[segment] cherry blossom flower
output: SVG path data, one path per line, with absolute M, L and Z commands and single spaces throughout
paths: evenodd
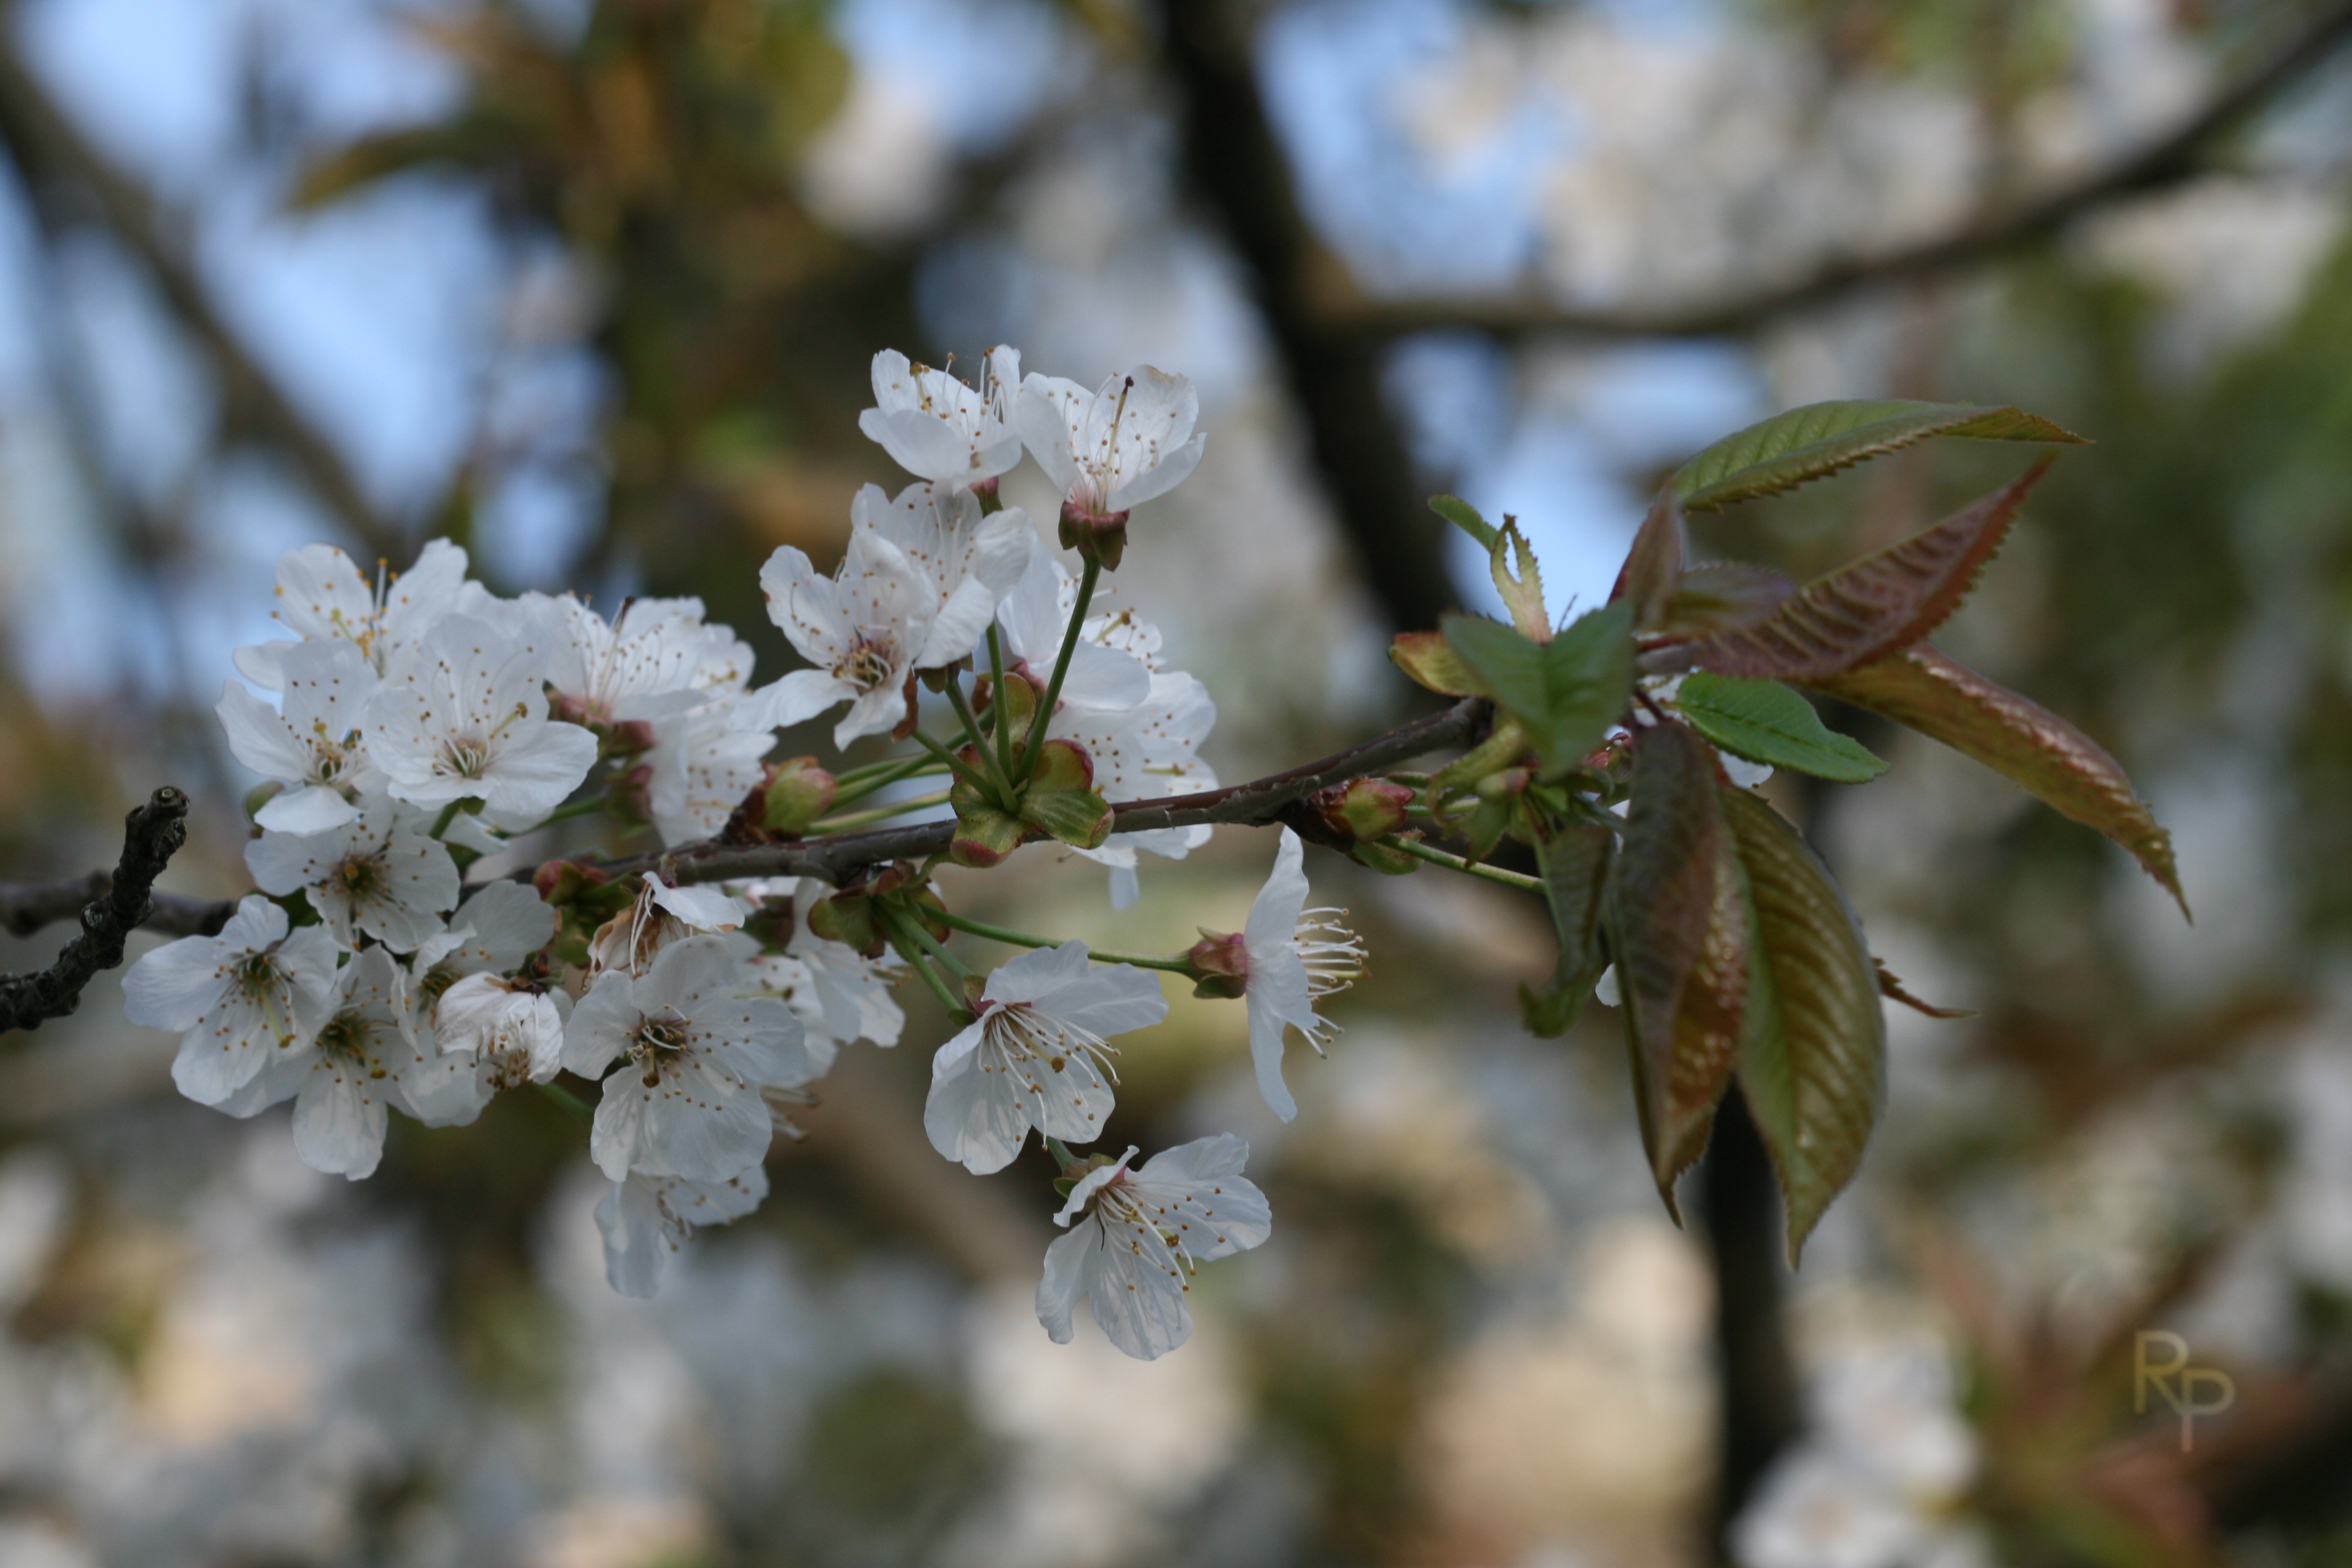
M 301 889 L 327 928 L 347 947 L 357 942 L 355 930 L 404 953 L 443 929 L 442 913 L 457 906 L 460 889 L 459 873 L 446 848 L 430 836 L 414 811 L 382 798 L 370 802 L 357 820 L 324 832 L 300 835 L 268 831 L 247 844 L 246 858 L 256 882 L 265 892 L 284 896 Z
M 752 667 L 752 651 L 729 627 L 705 623 L 702 601 L 693 598 L 627 600 L 612 622 L 569 593 L 557 597 L 529 592 L 518 603 L 535 633 L 529 640 L 544 652 L 551 710 L 563 721 L 606 726 L 684 713 L 741 691 Z
M 1076 601 L 1077 584 L 1042 541 L 1031 535 L 1028 559 L 1021 578 L 997 607 L 997 624 L 1008 676 L 1022 676 L 1041 690 L 1049 681 Z M 1142 659 L 1125 647 L 1108 646 L 1094 635 L 1097 627 L 1108 628 L 1108 618 L 1095 617 L 1083 626 L 1059 695 L 1062 704 L 1116 712 L 1141 706 L 1151 696 L 1151 672 Z
M 405 972 L 383 947 L 371 946 L 345 965 L 336 983 L 333 1008 L 309 1045 L 278 1056 L 220 1110 L 246 1118 L 285 1100 L 294 1099 L 293 1130 L 297 1153 L 314 1169 L 356 1180 L 371 1175 L 380 1162 L 391 1108 L 433 1119 L 436 1097 L 446 1098 L 448 1074 L 428 1059 L 411 1029 Z
M 1240 1138 L 1223 1133 L 1168 1149 L 1132 1172 L 1127 1167 L 1138 1150 L 1131 1146 L 1116 1163 L 1097 1166 L 1076 1184 L 1055 1223 L 1070 1230 L 1048 1247 L 1037 1299 L 1038 1318 L 1056 1344 L 1073 1338 L 1072 1315 L 1080 1298 L 1089 1299 L 1096 1321 L 1114 1345 L 1130 1356 L 1150 1361 L 1185 1342 L 1193 1328 L 1185 1299 L 1197 1265 L 1256 1247 L 1270 1236 L 1272 1214 L 1262 1191 L 1242 1176 L 1249 1149 Z
M 723 1182 L 761 1157 L 772 1133 L 763 1086 L 796 1087 L 814 1077 L 800 1026 L 781 1001 L 741 994 L 755 984 L 733 944 L 725 939 L 698 935 L 665 946 L 643 975 L 608 969 L 574 1009 L 565 1032 L 562 1065 L 584 1077 L 601 1077 L 613 1063 L 592 1128 L 591 1155 L 610 1180 L 622 1181 L 631 1169 L 701 1182 Z
M 1114 1102 L 1110 1037 L 1163 1021 L 1169 1007 L 1155 976 L 1127 964 L 1095 969 L 1083 942 L 1024 953 L 992 973 L 982 995 L 980 1017 L 937 1051 L 924 1124 L 935 1150 L 977 1174 L 990 1173 L 1011 1163 L 1032 1129 L 1069 1142 L 1090 1142 L 1099 1136 Z
M 1108 519 L 1170 491 L 1192 472 L 1202 456 L 1205 437 L 1193 434 L 1199 403 L 1190 380 L 1144 364 L 1123 375 L 1114 375 L 1091 393 L 1075 382 L 1032 374 L 1024 380 L 1013 419 L 1026 447 L 1064 498 L 1066 509 L 1089 518 Z
M 1315 1000 L 1348 988 L 1364 971 L 1365 952 L 1358 937 L 1337 921 L 1344 910 L 1306 907 L 1308 885 L 1303 871 L 1303 845 L 1294 831 L 1283 827 L 1273 873 L 1255 900 L 1243 934 L 1207 933 L 1191 952 L 1197 965 L 1223 980 L 1226 994 L 1246 999 L 1253 1059 L 1262 1096 L 1283 1121 L 1295 1119 L 1298 1108 L 1281 1074 L 1286 1027 L 1297 1027 L 1319 1056 L 1337 1026 L 1314 1012 Z
M 854 530 L 844 563 L 833 578 L 820 577 L 805 554 L 793 546 L 780 546 L 761 572 L 770 616 L 813 668 L 796 670 L 746 696 L 735 708 L 734 721 L 739 729 L 764 731 L 799 724 L 845 700 L 853 705 L 835 729 L 835 744 L 844 747 L 861 735 L 890 732 L 913 716 L 911 684 L 919 657 L 935 651 L 929 646 L 937 592 L 929 579 L 899 548 L 868 530 Z M 940 662 L 950 662 L 970 647 L 969 637 L 954 654 L 939 654 Z
M 456 606 L 468 569 L 466 551 L 445 540 L 427 541 L 409 572 L 370 579 L 337 547 L 315 543 L 286 553 L 278 565 L 274 617 L 305 641 L 342 641 L 358 649 L 378 674 L 396 679 L 405 674 L 425 631 Z M 240 673 L 268 690 L 281 688 L 283 658 L 299 643 L 279 641 L 235 650 L 234 660 Z
M 755 1210 L 770 1190 L 764 1166 L 756 1161 L 736 1175 L 720 1182 L 700 1182 L 635 1172 L 611 1185 L 594 1213 L 604 1242 L 608 1282 L 620 1294 L 641 1299 L 656 1296 L 667 1261 L 699 1226 L 730 1222 Z
M 738 730 L 725 710 L 711 709 L 664 718 L 653 723 L 655 744 L 647 755 L 646 806 L 665 846 L 674 846 L 716 834 L 763 774 L 762 760 L 775 742 L 767 730 Z
M 1011 427 L 1009 404 L 1021 384 L 1020 354 L 1010 347 L 992 349 L 983 361 L 981 385 L 971 387 L 949 372 L 913 363 L 894 349 L 877 353 L 872 363 L 872 380 L 877 406 L 861 412 L 858 428 L 907 470 L 939 485 L 969 489 L 991 481 L 1017 466 L 1022 455 L 1022 439 Z
M 1084 745 L 1094 765 L 1094 788 L 1111 803 L 1214 789 L 1216 773 L 1198 757 L 1198 748 L 1215 724 L 1215 706 L 1202 683 L 1183 671 L 1150 674 L 1148 698 L 1140 705 L 1119 711 L 1063 705 L 1048 722 L 1047 735 Z M 1139 850 L 1178 860 L 1210 839 L 1213 830 L 1205 824 L 1121 834 L 1099 847 L 1077 852 L 1111 868 L 1111 901 L 1115 909 L 1129 908 L 1139 895 L 1137 869 Z
M 716 888 L 670 886 L 653 871 L 643 872 L 639 892 L 629 907 L 601 925 L 589 944 L 589 968 L 592 978 L 616 968 L 636 975 L 646 973 L 661 949 L 688 935 L 724 933 L 739 930 L 746 915 L 742 905 Z
M 808 1051 L 819 1074 L 829 1071 L 841 1047 L 863 1038 L 885 1049 L 898 1044 L 905 1024 L 905 1014 L 889 991 L 905 968 L 893 953 L 871 960 L 847 945 L 818 936 L 803 920 L 796 919 L 782 953 L 762 953 L 751 961 L 762 993 L 784 1001 L 803 1026 Z M 811 879 L 782 879 L 753 882 L 742 888 L 742 896 L 754 909 L 768 899 L 789 898 L 797 915 L 827 895 L 826 886 Z
M 467 798 L 481 799 L 491 812 L 537 817 L 553 809 L 583 780 L 599 752 L 595 736 L 577 725 L 550 721 L 542 683 L 545 658 L 477 618 L 451 614 L 424 637 L 411 679 L 381 688 L 366 705 L 366 743 L 394 797 L 422 805 L 438 805 Z
M 263 828 L 307 834 L 341 826 L 358 816 L 353 795 L 382 786 L 368 761 L 362 733 L 363 707 L 377 687 L 376 672 L 355 645 L 341 640 L 284 645 L 275 669 L 283 692 L 281 708 L 272 708 L 240 683 L 226 682 L 216 710 L 234 756 L 248 769 L 290 787 L 263 805 L 254 819 Z
M 290 932 L 286 911 L 259 894 L 246 897 L 217 936 L 183 938 L 143 955 L 123 977 L 124 1012 L 132 1022 L 183 1033 L 172 1076 L 183 1093 L 200 1103 L 219 1106 L 253 1081 L 276 1057 L 305 1047 L 330 1015 L 341 948 L 326 927 L 313 925 Z

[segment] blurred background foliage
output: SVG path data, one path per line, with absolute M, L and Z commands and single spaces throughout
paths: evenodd
M 242 888 L 242 776 L 210 718 L 235 644 L 264 637 L 275 556 L 314 537 L 400 564 L 433 532 L 458 538 L 493 587 L 698 594 L 783 668 L 755 574 L 777 543 L 836 553 L 858 484 L 898 481 L 855 427 L 876 348 L 971 363 L 996 341 L 1084 382 L 1144 359 L 1194 376 L 1211 443 L 1200 475 L 1140 524 L 1121 586 L 1221 703 L 1209 756 L 1230 781 L 1318 754 L 1412 710 L 1383 639 L 1486 594 L 1420 500 L 1440 489 L 1522 518 L 1557 603 L 1598 598 L 1658 478 L 1724 429 L 1805 400 L 1886 395 L 2021 404 L 2084 432 L 1945 643 L 2116 750 L 2177 834 L 2193 930 L 2111 849 L 1964 761 L 1835 713 L 1897 765 L 1862 789 L 1769 787 L 1850 884 L 1875 947 L 1914 989 L 1973 1018 L 1895 1017 L 1888 1118 L 1864 1173 L 1791 1276 L 1773 1259 L 1769 1193 L 1734 1127 L 1696 1178 L 1701 1223 L 1676 1232 L 1646 1189 L 1610 1013 L 1554 1043 L 1518 1031 L 1514 986 L 1549 964 L 1540 913 L 1494 889 L 1310 866 L 1377 954 L 1286 1129 L 1255 1105 L 1234 1010 L 1183 999 L 1125 1058 L 1124 1132 L 1148 1148 L 1216 1127 L 1242 1131 L 1279 1217 L 1273 1245 L 1203 1275 L 1195 1342 L 1154 1365 L 1045 1342 L 1029 1308 L 1051 1197 L 1042 1164 L 975 1181 L 930 1154 L 916 1121 L 937 1016 L 918 995 L 905 1045 L 846 1057 L 755 1219 L 708 1237 L 654 1304 L 604 1289 L 577 1131 L 544 1100 L 507 1100 L 470 1130 L 400 1130 L 382 1173 L 348 1189 L 300 1167 L 276 1117 L 236 1124 L 172 1096 L 169 1040 L 129 1028 L 103 984 L 79 1017 L 0 1045 L 0 1562 L 13 1563 L 1097 1564 L 2305 1565 L 2352 1557 L 2352 340 L 2350 12 L 2285 0 L 14 0 L 0 22 L 0 873 L 36 879 L 110 862 L 121 811 L 167 779 L 196 795 L 200 822 L 171 885 L 215 897 Z M 1705 549 L 1815 571 L 1900 536 L 2010 476 L 2000 455 L 1923 449 L 1700 526 Z M 1082 862 L 957 885 L 974 909 L 1133 947 L 1238 921 L 1272 846 L 1231 832 L 1117 918 Z M 2234 1379 L 2234 1405 L 2192 1430 L 2134 1386 L 2136 1336 L 2153 1331 Z M 11 967 L 44 961 L 56 931 L 6 942 Z

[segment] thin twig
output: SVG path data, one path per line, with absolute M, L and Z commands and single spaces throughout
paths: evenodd
M 47 970 L 0 978 L 0 1029 L 34 1029 L 47 1019 L 69 1015 L 77 1009 L 82 992 L 98 973 L 121 963 L 128 933 L 149 916 L 152 883 L 184 842 L 188 796 L 174 787 L 157 788 L 148 803 L 127 814 L 124 845 L 119 866 L 100 894 L 79 911 L 83 932 L 69 942 Z
M 2179 184 L 2206 170 L 2214 145 L 2325 61 L 2352 35 L 2352 4 L 2338 4 L 2315 16 L 2176 128 L 2117 160 L 2029 199 L 1976 217 L 1938 238 L 1874 253 L 1832 258 L 1799 278 L 1746 294 L 1686 305 L 1581 311 L 1547 300 L 1520 297 L 1369 300 L 1328 310 L 1328 324 L 1372 338 L 1391 338 L 1440 328 L 1472 328 L 1507 338 L 1547 334 L 1603 338 L 1735 335 L 1870 286 L 1941 275 L 2029 247 L 2114 201 Z

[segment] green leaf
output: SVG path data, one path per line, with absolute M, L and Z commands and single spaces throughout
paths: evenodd
M 1505 625 L 1472 616 L 1450 616 L 1443 622 L 1445 639 L 1503 708 L 1521 724 L 1539 760 L 1544 779 L 1556 779 L 1580 766 L 1622 714 L 1631 691 L 1633 672 L 1630 605 L 1621 602 L 1584 615 L 1545 644 L 1534 643 Z
M 1785 491 L 1858 463 L 1937 437 L 2083 444 L 2084 439 L 2051 422 L 2012 407 L 1947 405 L 1909 401 L 1819 403 L 1790 410 L 1717 441 L 1685 463 L 1673 481 L 1687 510 L 1713 510 L 1741 500 Z
M 2055 458 L 2046 457 L 2016 480 L 1959 512 L 1906 540 L 1807 584 L 1754 624 L 1699 639 L 1679 650 L 1692 665 L 1718 673 L 1757 679 L 1803 681 L 1868 663 L 1927 637 L 1956 609 L 2004 538 L 2026 495 Z
M 1754 915 L 1748 1029 L 1740 1049 L 1738 1076 L 1778 1175 L 1783 1198 L 1790 1263 L 1832 1199 L 1850 1182 L 1859 1165 L 1884 1095 L 1885 1027 L 1876 973 L 1855 916 L 1831 875 L 1800 835 L 1763 800 L 1745 791 L 1723 792 L 1723 810 L 1746 872 Z
M 1523 985 L 1520 994 L 1528 1028 L 1538 1037 L 1558 1037 L 1570 1028 L 1608 960 L 1601 936 L 1604 894 L 1616 837 L 1610 829 L 1592 823 L 1574 823 L 1534 846 L 1559 945 L 1559 954 L 1550 985 L 1540 991 Z
M 1730 678 L 1702 672 L 1685 677 L 1674 700 L 1692 727 L 1716 745 L 1750 761 L 1791 769 L 1840 783 L 1861 783 L 1883 773 L 1889 765 L 1853 739 L 1826 729 L 1811 704 L 1802 695 L 1777 682 Z
M 1430 497 L 1429 506 L 1437 515 L 1463 530 L 1490 552 L 1498 539 L 1498 531 L 1489 524 L 1476 510 L 1459 499 L 1449 494 Z
M 1624 837 L 1610 886 L 1608 911 L 1643 1141 L 1662 1197 L 1677 1215 L 1674 1182 L 1699 1153 L 1717 1100 L 1733 1068 L 1742 1031 L 1748 972 L 1744 896 L 1723 809 L 1724 792 L 1717 787 L 1715 762 L 1696 737 L 1681 725 L 1659 724 L 1638 731 L 1633 741 L 1633 792 Z
M 1484 684 L 1451 647 L 1441 632 L 1431 631 L 1400 633 L 1392 639 L 1388 657 L 1405 675 L 1424 689 L 1452 697 L 1489 696 Z
M 2189 912 L 2168 836 L 2137 795 L 2119 763 L 2072 724 L 2021 696 L 1997 684 L 1924 643 L 1874 664 L 1807 683 L 1812 689 L 1885 716 L 1955 749 L 2008 777 L 2062 815 L 2097 830 L 2126 849 Z

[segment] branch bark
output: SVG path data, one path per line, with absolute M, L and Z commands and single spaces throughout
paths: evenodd
M 1443 549 L 1443 525 L 1424 508 L 1397 425 L 1381 387 L 1378 337 L 1330 322 L 1314 307 L 1308 280 L 1318 266 L 1329 267 L 1298 205 L 1288 163 L 1266 114 L 1242 22 L 1228 0 L 1160 0 L 1164 65 L 1182 98 L 1182 156 L 1190 184 L 1215 217 L 1245 272 L 1308 434 L 1310 449 L 1376 597 L 1397 629 L 1433 628 L 1455 602 Z
M 175 787 L 164 786 L 127 815 L 124 846 L 118 868 L 80 911 L 82 933 L 72 940 L 46 971 L 0 977 L 0 1029 L 36 1029 L 43 1021 L 74 1013 L 83 990 L 99 973 L 121 964 L 129 932 L 149 917 L 152 883 L 184 842 L 188 797 Z M 12 910 L 8 924 L 16 930 L 16 918 Z
M 1213 791 L 1119 803 L 1114 806 L 1113 834 L 1204 824 L 1263 826 L 1275 822 L 1287 806 L 1328 784 L 1382 771 L 1430 752 L 1469 745 L 1488 724 L 1489 708 L 1483 700 L 1466 700 L 1327 757 L 1244 784 Z M 890 827 L 827 838 L 769 845 L 742 845 L 715 837 L 656 853 L 592 864 L 615 878 L 666 867 L 682 885 L 797 875 L 837 883 L 853 871 L 898 859 L 919 859 L 947 849 L 953 836 L 951 821 Z M 20 937 L 71 915 L 91 898 L 104 896 L 117 879 L 96 871 L 84 877 L 45 882 L 0 883 L 0 924 Z M 143 924 L 169 935 L 215 934 L 235 911 L 236 900 L 207 901 L 155 894 Z M 515 873 L 516 880 L 531 878 L 534 868 Z
M 1869 288 L 1936 277 L 2028 247 L 2104 205 L 2183 182 L 2206 170 L 2214 145 L 2321 64 L 2352 36 L 2352 4 L 2338 4 L 2316 15 L 2174 130 L 2108 164 L 2005 209 L 1985 214 L 1937 239 L 1874 253 L 1832 258 L 1801 277 L 1746 294 L 1683 305 L 1617 310 L 1577 310 L 1540 298 L 1370 300 L 1345 309 L 1326 308 L 1326 323 L 1378 341 L 1433 329 L 1470 327 L 1507 339 L 1547 334 L 1603 338 L 1722 336 L 1742 334 L 1791 313 Z
M 175 236 L 174 226 L 148 192 L 107 160 L 59 108 L 16 49 L 12 34 L 14 5 L 0 4 L 0 140 L 26 183 L 37 194 L 75 189 L 86 194 L 107 229 L 142 261 L 171 309 L 200 343 L 221 376 L 227 422 L 286 453 L 320 500 L 368 553 L 392 559 L 405 552 L 402 531 L 376 512 L 337 448 L 286 395 L 214 308 L 210 295 Z M 37 203 L 47 222 L 53 217 L 47 203 Z

